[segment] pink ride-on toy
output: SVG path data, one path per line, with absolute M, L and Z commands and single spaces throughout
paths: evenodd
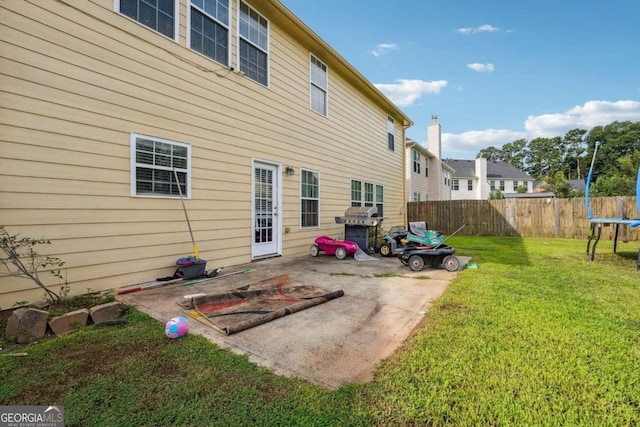
M 344 240 L 339 240 L 329 236 L 320 236 L 315 239 L 315 244 L 310 247 L 310 254 L 317 257 L 320 251 L 324 251 L 328 255 L 335 255 L 339 259 L 343 259 L 348 255 L 346 254 L 354 253 L 359 249 L 355 242 Z

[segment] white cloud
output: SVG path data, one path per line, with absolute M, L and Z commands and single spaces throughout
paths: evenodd
M 479 63 L 470 63 L 472 64 L 467 64 L 467 67 L 475 71 L 480 72 L 493 72 L 495 67 L 494 68 L 494 64 L 489 63 L 485 64 Z
M 563 136 L 569 131 L 577 128 L 589 131 L 596 126 L 604 126 L 614 121 L 640 121 L 640 101 L 622 100 L 617 102 L 603 101 L 588 101 L 581 105 L 576 106 L 562 113 L 552 113 L 528 117 L 524 124 L 524 130 L 520 131 L 501 129 L 473 130 L 459 134 L 442 133 L 443 152 L 445 158 L 473 159 L 481 149 L 493 146 L 500 149 L 504 144 L 523 138 L 529 140 L 539 137 L 550 137 Z
M 601 126 L 606 125 L 614 121 L 640 121 L 640 102 L 629 100 L 622 100 L 617 102 L 603 101 L 588 101 L 581 105 L 576 106 L 563 113 L 546 114 L 535 116 L 529 116 L 525 122 L 525 128 L 532 137 L 542 137 L 563 136 L 567 131 L 578 128 L 588 130 L 596 126 Z
M 370 52 L 375 56 L 379 56 L 387 53 L 391 50 L 394 50 L 398 48 L 398 45 L 394 43 L 381 43 L 383 44 L 378 44 L 375 49 Z
M 484 32 L 497 32 L 501 31 L 501 29 L 488 24 L 487 24 L 476 27 L 472 27 L 462 28 L 457 29 L 456 32 L 466 35 Z
M 450 158 L 475 158 L 475 156 L 480 150 L 491 146 L 500 147 L 506 143 L 514 141 L 526 137 L 526 133 L 502 129 L 489 129 L 477 131 L 469 131 L 461 134 L 443 133 L 442 136 L 443 152 L 445 157 Z
M 401 79 L 392 84 L 375 84 L 375 86 L 393 102 L 398 106 L 403 107 L 410 106 L 421 97 L 426 94 L 438 94 L 443 88 L 447 86 L 448 82 L 444 80 L 429 81 Z

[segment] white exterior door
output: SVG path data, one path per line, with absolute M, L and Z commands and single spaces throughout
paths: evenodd
M 279 214 L 280 192 L 279 167 L 276 165 L 258 162 L 254 162 L 253 191 L 253 231 L 252 258 L 274 255 L 278 255 L 280 251 L 280 225 L 281 223 Z

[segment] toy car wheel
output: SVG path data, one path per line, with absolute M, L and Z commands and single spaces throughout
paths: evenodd
M 336 247 L 335 256 L 339 259 L 343 259 L 345 258 L 347 254 L 347 250 L 343 247 L 338 247 L 337 249 Z
M 385 257 L 389 257 L 392 255 L 392 251 L 391 246 L 387 243 L 385 243 L 380 246 L 380 254 Z
M 423 269 L 424 265 L 424 259 L 419 255 L 413 255 L 409 257 L 408 262 L 409 268 L 413 271 L 420 271 Z
M 443 265 L 445 266 L 446 270 L 451 272 L 456 271 L 459 267 L 460 262 L 458 258 L 452 255 L 448 255 L 450 256 L 445 257 L 443 261 Z
M 315 257 L 318 256 L 319 253 L 319 249 L 317 245 L 312 245 L 310 248 L 310 255 Z

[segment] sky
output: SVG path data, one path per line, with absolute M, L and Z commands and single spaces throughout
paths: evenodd
M 502 0 L 397 0 L 393 2 L 374 0 L 281 0 L 289 9 L 401 109 L 415 124 L 406 131 L 406 136 L 429 148 L 426 129 L 435 113 L 442 128 L 442 158 L 473 159 L 481 149 L 493 146 L 499 148 L 504 144 L 523 138 L 564 136 L 567 131 L 577 128 L 587 130 L 616 121 L 640 122 L 640 1 L 550 0 L 526 1 Z

